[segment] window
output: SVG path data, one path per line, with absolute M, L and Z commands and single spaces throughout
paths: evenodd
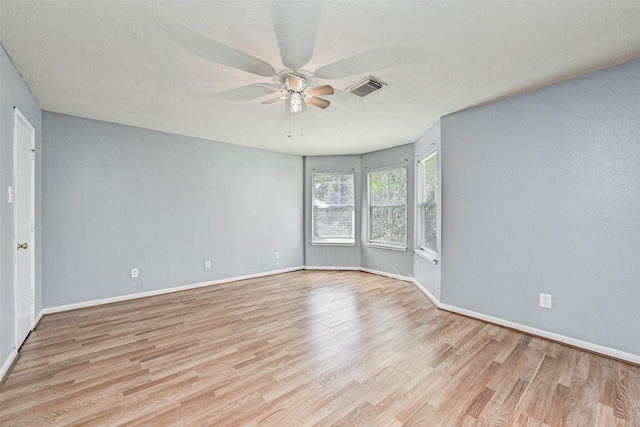
M 418 206 L 418 215 L 419 221 L 418 228 L 419 232 L 418 241 L 418 245 L 420 249 L 437 253 L 437 213 L 438 209 L 437 200 L 437 154 L 433 153 L 418 162 L 419 185 Z
M 355 244 L 354 225 L 354 174 L 324 173 L 314 173 L 312 195 L 313 202 L 312 219 L 312 244 Z
M 407 239 L 407 171 L 405 166 L 373 170 L 368 173 L 368 192 L 369 208 L 368 217 L 369 237 L 367 241 L 371 244 L 406 249 Z

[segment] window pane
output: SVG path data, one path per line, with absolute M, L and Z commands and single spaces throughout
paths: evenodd
M 423 205 L 422 208 L 423 209 L 422 216 L 423 220 L 422 227 L 423 232 L 422 241 L 422 246 L 427 248 L 435 252 L 437 251 L 437 205 Z
M 406 232 L 407 214 L 406 207 L 392 207 L 390 212 L 391 220 L 391 234 L 390 243 L 406 243 Z
M 407 213 L 406 209 L 407 193 L 407 176 L 405 167 L 369 171 L 369 241 L 373 243 L 401 245 L 406 245 L 407 237 Z
M 406 168 L 394 168 L 372 171 L 369 173 L 370 183 L 370 202 L 372 206 L 379 205 L 406 205 Z
M 354 196 L 353 192 L 354 186 L 354 176 L 351 174 L 314 174 L 314 200 L 328 204 L 353 204 Z
M 428 249 L 437 253 L 437 214 L 438 210 L 437 203 L 437 155 L 435 154 L 419 162 L 420 174 L 421 181 L 418 205 L 419 224 L 420 229 L 419 238 L 419 246 L 424 249 Z
M 436 203 L 437 179 L 437 156 L 434 155 L 423 161 L 422 166 L 423 172 L 422 201 L 429 203 Z
M 314 230 L 314 241 L 328 241 L 340 239 L 347 240 L 353 240 L 352 237 L 354 235 L 353 224 L 353 206 L 333 207 L 320 207 L 316 206 L 314 209 L 314 219 L 315 223 Z
M 312 243 L 355 243 L 354 224 L 354 174 L 335 174 L 321 173 L 313 175 L 313 202 L 312 219 L 313 223 L 312 236 Z
M 389 241 L 390 233 L 389 220 L 388 222 L 390 207 L 370 207 L 370 232 L 369 241 L 384 242 Z

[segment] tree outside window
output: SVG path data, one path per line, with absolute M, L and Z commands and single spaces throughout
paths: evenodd
M 433 153 L 422 160 L 418 163 L 420 184 L 420 189 L 418 201 L 419 233 L 419 248 L 437 253 L 437 214 L 438 210 L 437 199 L 437 154 Z
M 326 173 L 314 173 L 312 193 L 313 204 L 312 217 L 312 244 L 355 244 L 354 225 L 354 174 Z
M 387 246 L 393 246 L 406 248 L 407 240 L 407 172 L 406 167 L 402 166 L 369 171 L 368 176 L 369 206 L 369 243 Z

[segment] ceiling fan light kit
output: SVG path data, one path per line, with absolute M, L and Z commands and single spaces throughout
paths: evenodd
M 301 96 L 299 92 L 295 92 L 290 94 L 290 101 L 289 112 L 294 114 L 300 112 L 302 109 L 302 100 Z

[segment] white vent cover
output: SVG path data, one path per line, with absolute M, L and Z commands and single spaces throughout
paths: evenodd
M 376 78 L 372 76 L 369 76 L 347 88 L 346 90 L 358 96 L 363 97 L 384 88 L 388 85 Z

